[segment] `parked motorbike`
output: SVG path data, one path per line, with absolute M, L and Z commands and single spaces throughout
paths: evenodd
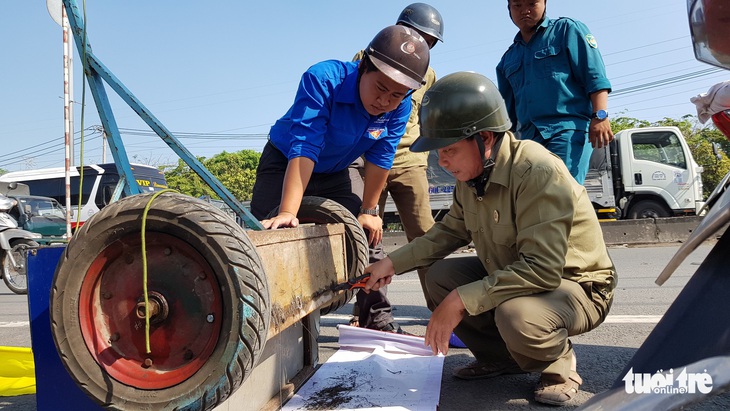
M 15 201 L 0 194 L 0 260 L 2 263 L 2 269 L 0 275 L 9 289 L 17 294 L 27 294 L 28 290 L 27 271 L 27 257 L 29 252 L 40 245 L 35 241 L 42 235 L 29 232 L 18 228 L 18 222 L 7 212 L 14 206 Z
M 730 390 L 730 315 L 730 276 L 727 271 L 730 264 L 730 229 L 726 229 L 730 221 L 730 172 L 706 200 L 707 213 L 687 240 L 677 251 L 656 280 L 657 285 L 663 285 L 676 269 L 699 245 L 716 236 L 725 227 L 725 231 L 667 311 L 615 381 L 611 389 L 595 396 L 581 406 L 578 410 L 665 410 L 682 409 L 690 404 Z M 688 14 L 696 58 L 703 62 L 730 70 L 730 26 L 726 23 L 730 15 L 730 4 L 725 0 L 688 0 Z M 691 99 L 698 107 L 698 117 L 702 123 L 711 119 L 718 129 L 730 140 L 730 82 L 716 84 L 708 92 Z

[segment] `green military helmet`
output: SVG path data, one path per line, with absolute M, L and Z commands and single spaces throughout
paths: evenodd
M 420 128 L 421 134 L 411 146 L 410 150 L 416 152 L 435 150 L 448 146 L 482 131 L 503 132 L 507 131 L 511 128 L 511 124 L 504 101 L 494 83 L 486 77 L 480 74 L 472 72 L 457 72 L 448 75 L 435 82 L 433 86 L 425 93 L 420 110 Z

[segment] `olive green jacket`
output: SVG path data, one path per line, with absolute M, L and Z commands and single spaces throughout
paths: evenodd
M 461 286 L 457 290 L 469 314 L 476 315 L 492 309 L 512 298 L 556 289 L 562 278 L 580 283 L 599 292 L 606 299 L 612 298 L 617 277 L 602 236 L 602 230 L 584 187 L 575 181 L 561 159 L 533 141 L 519 141 L 508 131 L 499 145 L 494 167 L 483 197 L 477 197 L 475 189 L 462 182 L 457 182 L 450 211 L 424 235 L 390 254 L 396 273 L 402 273 L 418 267 L 427 266 L 473 241 L 478 256 L 488 274 L 482 280 Z

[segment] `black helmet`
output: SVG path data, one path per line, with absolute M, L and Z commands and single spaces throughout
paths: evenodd
M 376 35 L 364 52 L 379 70 L 393 80 L 411 89 L 419 89 L 425 82 L 424 77 L 429 66 L 429 46 L 420 34 L 414 30 L 405 26 L 393 25 L 385 28 Z
M 504 101 L 494 83 L 486 77 L 480 74 L 472 72 L 457 72 L 446 76 L 437 81 L 424 95 L 420 111 L 420 128 L 421 134 L 411 146 L 410 150 L 416 152 L 433 150 L 445 147 L 482 131 L 503 132 L 507 131 L 511 128 L 511 124 Z
M 443 42 L 443 34 L 444 28 L 443 19 L 437 9 L 425 3 L 414 3 L 404 8 L 398 18 L 397 23 L 404 24 L 410 27 L 414 28 Z

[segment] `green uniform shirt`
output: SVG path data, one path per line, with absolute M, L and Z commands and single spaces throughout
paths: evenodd
M 410 151 L 410 147 L 415 140 L 420 136 L 419 115 L 422 100 L 426 91 L 436 82 L 436 75 L 433 69 L 429 67 L 425 76 L 426 84 L 419 89 L 414 91 L 411 96 L 412 107 L 409 120 L 406 126 L 406 130 L 397 147 L 392 168 L 402 168 L 427 165 L 428 152 L 414 152 Z
M 436 73 L 429 65 L 425 78 L 426 83 L 419 89 L 414 91 L 411 95 L 412 108 L 408 122 L 406 126 L 406 130 L 397 147 L 392 167 L 390 168 L 402 168 L 427 165 L 428 152 L 411 152 L 409 148 L 414 141 L 420 136 L 419 116 L 419 112 L 424 94 L 436 81 Z M 353 57 L 353 61 L 361 60 L 365 55 L 362 50 Z
M 396 273 L 402 273 L 418 267 L 426 266 L 447 256 L 458 248 L 473 242 L 477 253 L 488 275 L 479 281 L 461 286 L 457 290 L 469 314 L 476 315 L 491 310 L 503 302 L 515 297 L 557 289 L 562 278 L 580 283 L 591 283 L 606 299 L 611 298 L 616 282 L 615 268 L 608 254 L 598 220 L 584 187 L 576 182 L 560 159 L 535 142 L 518 140 L 508 131 L 500 144 L 492 173 L 483 197 L 477 197 L 475 189 L 462 182 L 457 182 L 450 212 L 424 235 L 390 254 Z

